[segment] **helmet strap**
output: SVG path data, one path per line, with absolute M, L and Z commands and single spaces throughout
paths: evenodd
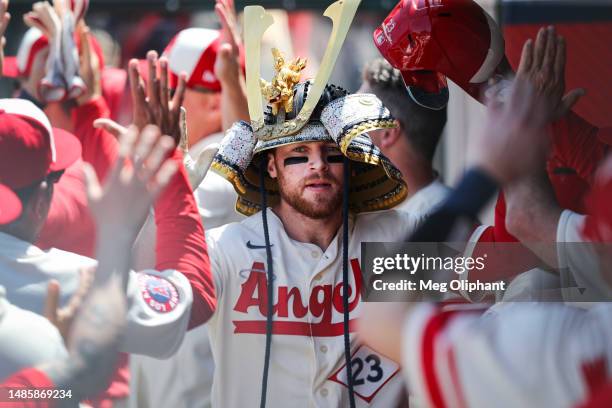
M 342 237 L 343 242 L 342 246 L 343 290 L 343 315 L 344 347 L 345 361 L 347 373 L 347 383 L 348 387 L 350 408 L 356 408 L 353 384 L 353 380 L 351 360 L 350 333 L 349 328 L 350 317 L 349 308 L 349 285 L 348 262 L 349 227 L 348 223 L 349 207 L 349 194 L 350 188 L 349 184 L 351 171 L 350 166 L 350 161 L 347 157 L 343 156 L 343 175 L 344 179 L 343 188 L 342 225 L 343 232 Z
M 263 225 L 266 251 L 267 289 L 267 303 L 266 326 L 266 339 L 265 348 L 264 365 L 261 388 L 260 408 L 265 408 L 266 404 L 267 388 L 268 377 L 270 361 L 272 333 L 273 319 L 273 265 L 267 218 L 267 195 L 265 187 L 265 176 L 267 171 L 266 166 L 266 160 L 262 160 L 260 166 L 260 192 L 262 200 L 262 208 L 261 212 Z

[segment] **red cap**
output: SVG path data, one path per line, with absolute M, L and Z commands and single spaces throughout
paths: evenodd
M 176 88 L 178 81 L 178 76 L 184 71 L 187 75 L 187 88 L 203 88 L 215 92 L 220 92 L 221 85 L 214 72 L 214 67 L 220 42 L 220 31 L 203 28 L 190 28 L 181 31 L 173 38 L 165 49 L 162 55 L 168 59 L 170 88 Z M 139 60 L 139 72 L 143 79 L 148 82 L 148 64 L 146 60 Z
M 407 86 L 415 86 L 432 93 L 440 92 L 446 85 L 445 77 L 449 78 L 477 99 L 479 91 L 477 85 L 485 82 L 492 77 L 504 57 L 504 41 L 498 26 L 486 12 L 472 0 L 401 0 L 373 34 L 375 44 L 381 53 L 393 66 L 401 71 Z
M 27 77 L 30 75 L 33 63 L 36 57 L 41 51 L 46 50 L 49 44 L 48 40 L 38 28 L 30 28 L 23 37 L 18 49 L 17 55 L 13 57 L 6 57 L 3 66 L 3 76 L 12 78 L 23 77 Z
M 13 190 L 27 187 L 38 181 L 42 181 L 49 173 L 66 169 L 81 156 L 81 145 L 77 138 L 68 132 L 52 127 L 46 115 L 37 107 L 29 101 L 21 99 L 0 99 L 0 183 Z M 1 213 L 11 213 L 15 206 L 5 207 L 6 200 L 12 201 L 12 197 L 5 194 L 3 189 L 0 193 Z
M 178 76 L 182 72 L 187 72 L 187 86 L 192 88 L 195 87 L 200 87 L 217 92 L 221 91 L 221 86 L 214 72 L 214 67 L 220 42 L 220 31 L 203 28 L 190 28 L 181 31 L 172 39 L 164 51 L 163 56 L 167 57 L 170 75 L 170 87 L 175 88 L 178 82 Z
M 7 187 L 0 184 L 0 225 L 9 223 L 13 221 L 18 218 L 21 212 L 22 208 L 21 202 L 14 192 Z

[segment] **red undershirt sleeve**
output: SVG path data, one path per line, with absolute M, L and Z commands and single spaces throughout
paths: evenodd
M 196 203 L 189 183 L 186 171 L 182 163 L 182 154 L 176 149 L 171 158 L 180 163 L 179 170 L 159 197 L 155 205 L 155 220 L 157 228 L 156 247 L 156 269 L 160 271 L 171 269 L 181 272 L 190 282 L 193 293 L 193 302 L 189 329 L 193 328 L 206 322 L 212 315 L 216 307 L 216 297 L 203 227 Z

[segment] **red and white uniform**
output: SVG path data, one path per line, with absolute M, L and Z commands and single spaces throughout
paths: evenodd
M 344 357 L 342 290 L 342 233 L 338 233 L 326 250 L 321 250 L 317 245 L 295 241 L 288 236 L 281 221 L 272 211 L 268 209 L 268 221 L 274 273 L 274 318 L 267 400 L 267 407 L 285 407 L 289 401 L 298 407 L 346 407 L 348 403 Z M 207 239 L 218 300 L 217 310 L 208 324 L 213 354 L 216 366 L 213 385 L 213 406 L 234 407 L 252 406 L 259 403 L 264 360 L 267 306 L 266 256 L 261 213 L 241 221 L 208 231 Z M 360 291 L 362 275 L 359 262 L 362 242 L 401 240 L 417 227 L 417 218 L 395 210 L 355 215 L 350 220 L 349 252 L 350 316 L 352 325 L 361 314 L 362 306 Z M 399 400 L 403 384 L 398 365 L 375 351 L 359 344 L 351 328 L 351 341 L 354 357 L 353 370 L 357 407 L 392 407 Z
M 547 163 L 547 171 L 558 202 L 561 207 L 577 213 L 586 213 L 585 198 L 592 185 L 595 172 L 609 150 L 609 142 L 606 138 L 606 130 L 597 128 L 574 113 L 570 111 L 568 114 L 550 126 L 551 144 L 552 151 Z M 541 262 L 526 247 L 522 253 L 514 252 L 506 258 L 502 256 L 496 260 L 488 258 L 487 267 L 480 271 L 471 271 L 468 279 L 471 281 L 478 280 L 491 282 L 501 280 L 510 280 L 525 271 L 531 270 Z M 506 208 L 504 196 L 500 194 L 495 210 L 495 226 L 481 226 L 475 230 L 469 240 L 473 244 L 470 249 L 472 256 L 480 256 L 479 243 L 488 244 L 498 242 L 519 242 L 505 229 Z M 511 264 L 515 268 L 508 268 Z M 564 242 L 562 238 L 559 242 Z
M 407 316 L 403 329 L 403 372 L 408 381 L 410 392 L 430 407 L 510 408 L 521 407 L 574 407 L 587 400 L 612 379 L 612 304 L 602 303 L 588 310 L 550 303 L 513 303 L 489 312 L 484 315 L 474 311 L 442 310 L 428 304 L 420 305 Z

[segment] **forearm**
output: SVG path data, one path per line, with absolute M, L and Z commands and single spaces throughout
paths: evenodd
M 224 131 L 230 128 L 232 124 L 241 120 L 249 121 L 249 117 L 247 101 L 246 88 L 245 80 L 242 74 L 239 74 L 234 81 L 229 81 L 222 83 L 221 99 L 222 113 L 222 129 Z
M 133 233 L 129 231 L 123 226 L 115 226 L 107 224 L 99 226 L 96 248 L 96 258 L 98 261 L 97 271 L 95 275 L 94 285 L 99 284 L 106 284 L 109 279 L 113 276 L 118 276 L 124 293 L 126 289 L 129 277 L 129 272 L 131 268 L 131 253 L 133 244 L 135 237 Z
M 508 190 L 507 201 L 506 228 L 545 263 L 554 268 L 558 267 L 556 244 L 557 227 L 562 210 L 555 200 L 550 184 L 541 178 L 541 175 L 527 180 L 522 181 Z
M 204 233 L 204 230 L 188 180 L 185 168 L 180 164 L 179 170 L 157 201 L 155 207 L 155 219 L 157 228 L 156 251 L 156 269 L 160 271 L 171 269 L 177 270 L 187 278 L 192 286 L 193 298 L 192 314 L 189 327 L 192 328 L 205 322 L 212 316 L 216 306 L 216 299 L 213 281 Z M 182 155 L 177 149 L 173 156 L 173 160 L 182 161 Z

